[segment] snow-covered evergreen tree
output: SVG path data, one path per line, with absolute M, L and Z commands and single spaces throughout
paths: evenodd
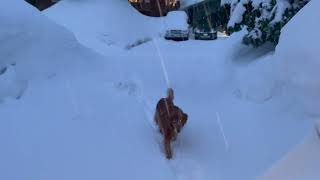
M 311 0 L 222 0 L 222 5 L 226 6 L 226 4 L 230 6 L 230 19 L 228 23 L 228 28 L 229 32 L 233 32 L 238 31 L 245 27 L 248 31 L 243 40 L 245 44 L 252 45 L 255 47 L 259 46 L 267 42 L 271 42 L 276 45 L 278 42 L 281 30 L 281 29 L 303 6 Z

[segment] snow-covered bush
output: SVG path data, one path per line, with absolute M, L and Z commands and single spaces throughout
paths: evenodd
M 271 42 L 276 45 L 278 42 L 282 27 L 306 4 L 311 0 L 229 0 L 227 1 L 223 1 L 221 5 L 230 5 L 230 19 L 228 23 L 228 28 L 229 32 L 233 32 L 238 31 L 245 27 L 248 31 L 243 40 L 244 43 L 248 45 L 254 45 L 252 46 L 257 47 L 267 42 Z

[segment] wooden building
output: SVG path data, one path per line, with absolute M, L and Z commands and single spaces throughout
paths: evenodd
M 221 0 L 205 0 L 187 7 L 183 9 L 187 12 L 189 18 L 189 22 L 192 27 L 195 27 L 201 29 L 214 29 L 221 28 L 226 29 L 227 24 L 229 20 L 229 16 L 230 8 L 229 8 L 225 6 L 221 6 Z
M 149 16 L 157 17 L 164 16 L 170 11 L 176 10 L 180 8 L 180 0 L 129 0 L 130 3 L 139 11 L 143 14 Z

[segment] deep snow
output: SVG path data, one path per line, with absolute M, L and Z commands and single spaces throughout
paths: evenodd
M 279 71 L 283 79 L 287 80 L 288 89 L 295 95 L 291 98 L 296 99 L 296 103 L 300 104 L 300 108 L 316 118 L 319 116 L 320 88 L 319 73 L 320 63 L 319 59 L 320 55 L 320 48 L 319 44 L 320 36 L 316 29 L 320 29 L 320 23 L 317 19 L 320 15 L 317 9 L 320 5 L 320 1 L 312 1 L 308 4 L 286 25 L 282 31 L 282 35 L 280 38 L 280 42 L 276 49 L 275 57 L 280 63 L 279 67 L 280 67 Z M 316 30 L 307 31 L 303 28 L 295 28 L 302 25 L 305 27 L 312 27 Z
M 278 71 L 282 78 L 286 81 L 287 91 L 291 96 L 292 106 L 298 110 L 308 114 L 308 119 L 317 122 L 319 121 L 319 81 L 318 76 L 320 49 L 318 43 L 320 39 L 320 35 L 315 31 L 309 31 L 306 34 L 304 29 L 296 28 L 302 24 L 307 27 L 313 27 L 317 30 L 320 26 L 319 21 L 315 17 L 319 17 L 319 12 L 317 8 L 320 6 L 320 1 L 312 1 L 304 7 L 285 27 L 282 31 L 281 39 L 276 51 L 275 57 L 279 62 L 278 67 L 279 67 Z M 315 129 L 319 128 L 319 123 L 315 123 L 315 128 L 307 134 L 305 139 L 298 145 L 291 150 L 287 155 L 282 158 L 265 173 L 259 180 L 298 180 L 302 179 L 315 180 L 319 179 L 320 175 L 317 167 L 319 167 L 319 155 L 320 141 Z
M 135 120 L 144 119 L 143 108 L 137 103 L 136 99 L 127 95 L 137 87 L 125 82 L 120 84 L 118 80 L 125 76 L 120 67 L 108 59 L 79 44 L 74 37 L 71 32 L 51 21 L 33 8 L 26 6 L 25 2 L 18 0 L 8 1 L 0 10 L 0 34 L 1 40 L 0 63 L 9 69 L 0 76 L 1 91 L 9 92 L 1 94 L 0 113 L 0 160 L 0 179 L 14 180 L 23 179 L 79 179 L 125 179 L 129 176 L 133 179 L 172 179 L 172 175 L 162 157 L 155 139 L 155 134 L 149 127 L 148 122 Z M 7 93 L 24 90 L 20 97 L 13 96 Z M 10 82 L 12 86 L 5 83 Z
M 160 34 L 164 32 L 164 20 L 160 18 L 147 17 L 141 14 L 125 0 L 108 0 L 107 2 L 102 0 L 88 1 L 76 1 L 68 0 L 59 3 L 46 11 L 45 13 L 51 18 L 72 31 L 80 42 L 100 53 L 106 55 L 110 54 L 110 51 L 119 53 L 123 53 L 122 50 L 129 45 L 133 44 L 140 40 L 146 39 L 159 36 Z M 60 12 L 67 12 L 67 17 L 66 14 Z
M 300 142 L 313 127 L 313 123 L 305 110 L 301 110 L 300 101 L 291 98 L 298 95 L 291 84 L 292 80 L 279 71 L 288 64 L 280 61 L 289 47 L 290 41 L 283 37 L 275 53 L 266 46 L 259 49 L 252 49 L 239 44 L 244 32 L 237 33 L 228 38 L 222 38 L 215 41 L 192 41 L 180 42 L 166 41 L 159 37 L 159 31 L 166 30 L 160 19 L 143 17 L 124 1 L 82 1 L 64 0 L 43 14 L 17 0 L 12 0 L 6 4 L 15 8 L 10 10 L 0 8 L 0 25 L 7 28 L 0 30 L 0 39 L 4 41 L 0 45 L 1 66 L 10 68 L 0 76 L 0 85 L 8 89 L 0 97 L 3 101 L 0 105 L 0 141 L 2 149 L 0 149 L 0 179 L 80 179 L 178 179 L 183 180 L 194 179 L 249 180 L 262 175 L 270 167 Z M 174 144 L 174 160 L 166 161 L 162 151 L 161 139 L 152 119 L 155 105 L 158 99 L 163 96 L 168 84 L 176 90 L 176 102 L 191 118 Z M 154 39 L 129 50 L 123 48 L 132 42 L 145 37 Z M 15 90 L 21 90 L 14 85 L 24 85 L 22 97 L 7 95 Z M 289 28 L 285 34 L 294 33 L 299 28 Z M 41 27 L 40 34 L 29 34 Z M 19 36 L 9 36 L 11 32 L 18 32 Z M 131 23 L 116 23 L 125 19 Z M 106 39 L 100 38 L 104 34 L 108 34 Z M 14 84 L 8 85 L 8 81 Z
M 316 131 L 312 131 L 305 139 L 302 143 L 298 145 L 286 155 L 282 158 L 273 166 L 262 176 L 256 179 L 261 180 L 300 180 L 304 179 L 311 180 L 318 180 L 320 176 L 318 169 L 320 160 L 319 156 L 320 148 L 320 143 L 319 136 Z

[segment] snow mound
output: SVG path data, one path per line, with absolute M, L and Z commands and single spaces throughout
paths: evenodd
M 320 22 L 315 18 L 320 16 L 318 9 L 320 5 L 320 1 L 311 1 L 283 28 L 279 45 L 277 46 L 274 58 L 277 60 L 277 65 L 274 72 L 279 75 L 280 79 L 286 84 L 286 94 L 290 97 L 292 102 L 290 106 L 297 106 L 298 109 L 308 114 L 308 117 L 304 119 L 310 121 L 319 118 L 320 83 L 319 74 L 320 63 L 319 59 L 320 55 L 320 48 L 318 44 L 320 40 L 320 34 L 316 31 L 311 31 L 305 28 L 297 28 L 300 27 L 313 27 L 313 29 L 320 29 Z M 317 168 L 320 164 L 320 145 L 319 130 L 312 130 L 312 134 L 307 136 L 303 142 L 290 150 L 287 154 L 277 162 L 262 176 L 256 179 L 261 180 L 298 180 L 302 179 L 315 180 L 319 179 L 320 175 Z
M 168 168 L 165 160 L 161 153 L 158 139 L 145 116 L 143 106 L 138 103 L 135 96 L 138 90 L 134 83 L 123 82 L 121 86 L 118 77 L 121 73 L 117 66 L 103 57 L 80 45 L 72 34 L 64 28 L 54 23 L 38 11 L 19 0 L 11 0 L 3 4 L 0 8 L 0 122 L 0 170 L 1 168 L 0 179 L 9 180 L 32 180 L 36 179 L 57 180 L 66 180 L 75 179 L 79 180 L 100 179 L 150 179 L 154 180 L 173 179 L 172 172 Z M 23 92 L 22 96 L 18 94 L 22 88 Z
M 276 49 L 275 57 L 279 62 L 281 76 L 285 79 L 289 79 L 288 85 L 290 90 L 294 95 L 297 101 L 297 103 L 301 105 L 301 108 L 310 113 L 315 113 L 319 112 L 320 92 L 320 59 L 319 61 L 320 53 L 320 48 L 319 44 L 320 40 L 320 35 L 318 31 L 320 28 L 320 22 L 316 17 L 320 17 L 320 13 L 318 9 L 320 6 L 320 1 L 311 1 L 283 28 L 279 44 Z M 306 27 L 312 27 L 311 31 Z
M 68 29 L 73 32 L 79 41 L 86 46 L 95 50 L 103 54 L 109 54 L 113 51 L 120 52 L 117 50 L 120 46 L 122 49 L 142 39 L 148 39 L 159 36 L 160 33 L 164 32 L 164 23 L 162 18 L 148 17 L 141 14 L 125 0 L 120 1 L 118 0 L 95 0 L 97 1 L 87 0 L 78 1 L 70 0 L 64 0 L 59 3 L 45 12 L 47 16 Z
M 26 88 L 27 82 L 32 79 L 45 79 L 55 76 L 60 73 L 67 73 L 71 67 L 75 70 L 82 71 L 79 65 L 87 64 L 90 60 L 92 65 L 100 56 L 81 46 L 70 32 L 52 22 L 47 18 L 39 14 L 36 9 L 28 5 L 24 2 L 15 1 L 6 2 L 4 6 L 1 6 L 0 11 L 0 69 L 2 69 L 0 76 L 0 99 L 4 98 L 8 96 L 13 97 L 18 97 L 19 92 Z M 11 7 L 9 10 L 7 7 Z
M 320 165 L 320 141 L 319 136 L 315 131 L 305 139 L 303 143 L 302 143 L 296 147 L 277 163 L 269 170 L 266 174 L 256 180 L 300 180 L 304 179 L 309 180 L 319 180 L 320 174 L 318 168 Z

